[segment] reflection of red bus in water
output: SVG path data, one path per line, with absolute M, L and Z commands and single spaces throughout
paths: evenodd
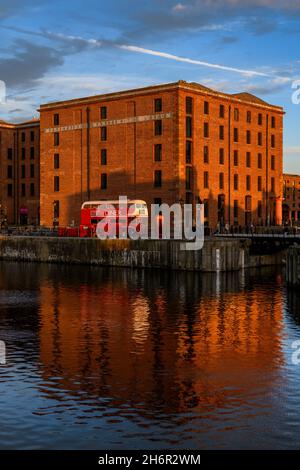
M 138 218 L 144 217 L 148 218 L 148 211 L 146 202 L 142 200 L 127 200 L 126 203 L 118 200 L 105 200 L 101 201 L 88 201 L 82 204 L 81 211 L 81 220 L 79 233 L 81 237 L 92 237 L 96 236 L 96 230 L 99 223 L 103 231 L 106 232 L 108 237 L 118 237 L 121 232 L 127 233 L 127 228 L 129 223 Z M 139 223 L 137 226 L 137 231 L 139 231 Z

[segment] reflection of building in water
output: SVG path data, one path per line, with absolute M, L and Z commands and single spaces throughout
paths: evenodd
M 60 375 L 64 377 L 58 386 L 75 394 L 87 392 L 96 397 L 110 398 L 115 406 L 125 403 L 133 404 L 143 412 L 159 410 L 169 412 L 197 407 L 225 407 L 228 398 L 251 397 L 257 390 L 258 384 L 263 384 L 269 389 L 279 377 L 280 367 L 283 360 L 281 348 L 282 320 L 282 294 L 281 289 L 261 287 L 240 291 L 231 284 L 216 297 L 202 277 L 194 275 L 174 276 L 161 286 L 160 281 L 144 273 L 139 281 L 128 279 L 107 280 L 97 284 L 81 284 L 77 291 L 68 287 L 44 285 L 41 288 L 40 351 L 44 377 L 47 381 Z

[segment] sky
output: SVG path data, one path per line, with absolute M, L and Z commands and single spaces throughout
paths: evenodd
M 283 106 L 286 112 L 284 124 L 284 171 L 300 174 L 300 53 L 298 46 L 300 38 L 300 0 L 134 0 L 74 0 L 70 1 L 46 0 L 0 0 L 0 119 L 16 122 L 38 116 L 37 108 L 43 103 L 180 80 L 197 82 L 221 91 L 230 93 L 246 91 L 253 93 L 270 103 Z M 5 82 L 6 96 L 4 100 L 4 86 Z

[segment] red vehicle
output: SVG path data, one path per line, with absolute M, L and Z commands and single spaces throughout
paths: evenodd
M 144 217 L 148 217 L 148 211 L 146 202 L 142 200 L 128 200 L 125 206 L 123 202 L 121 206 L 119 200 L 102 201 L 88 201 L 84 203 L 81 208 L 81 222 L 79 232 L 79 237 L 95 237 L 98 224 L 103 224 L 102 227 L 103 231 L 106 232 L 109 237 L 118 237 L 123 230 L 127 233 L 128 224 L 136 218 Z

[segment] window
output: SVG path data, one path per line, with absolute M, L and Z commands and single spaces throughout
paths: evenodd
M 155 136 L 162 135 L 162 120 L 156 120 L 154 124 L 154 132 Z
M 224 173 L 220 173 L 219 176 L 219 187 L 220 189 L 224 189 Z
M 236 192 L 239 188 L 238 174 L 234 174 L 234 190 L 236 190 Z
M 60 133 L 56 132 L 54 134 L 54 146 L 58 146 L 59 144 L 59 134 Z
M 271 128 L 273 128 L 273 130 L 276 126 L 276 120 L 274 116 L 272 116 L 271 119 Z
M 225 126 L 221 125 L 219 127 L 219 138 L 220 140 L 224 140 L 224 127 Z
M 26 149 L 23 147 L 22 146 L 21 153 L 21 159 L 24 160 L 25 160 L 26 154 Z
M 260 131 L 258 134 L 258 145 L 261 146 L 262 146 L 262 134 Z
M 105 106 L 101 106 L 100 111 L 100 116 L 101 120 L 106 120 L 107 118 L 107 107 Z
M 54 126 L 58 126 L 59 124 L 59 114 L 55 113 L 53 118 Z
M 13 177 L 13 169 L 12 165 L 8 165 L 7 170 L 7 177 L 8 179 L 12 179 Z
M 22 132 L 21 135 L 21 141 L 24 142 L 25 142 L 26 138 L 26 136 L 25 132 Z
M 257 213 L 258 217 L 258 218 L 262 218 L 262 201 L 258 201 Z
M 260 152 L 258 155 L 258 169 L 262 169 L 262 155 Z
M 251 144 L 251 131 L 249 130 L 247 130 L 246 135 L 246 140 L 247 144 Z
M 209 148 L 208 146 L 204 146 L 203 151 L 204 163 L 209 163 Z
M 192 136 L 192 118 L 189 116 L 187 116 L 186 119 L 186 137 L 191 138 Z
M 35 174 L 35 168 L 34 164 L 31 164 L 30 167 L 30 177 L 33 178 L 34 178 Z
M 271 192 L 274 193 L 275 193 L 275 179 L 273 176 L 271 179 Z
M 192 188 L 192 168 L 190 167 L 186 167 L 186 190 L 191 190 Z
M 271 135 L 271 148 L 275 148 L 275 135 Z
M 35 187 L 34 183 L 30 183 L 30 195 L 31 197 L 35 196 Z
M 252 153 L 248 152 L 246 154 L 246 167 L 250 168 L 251 166 L 251 154 Z
M 205 101 L 204 102 L 204 114 L 208 115 L 209 113 L 209 102 Z
M 247 123 L 251 123 L 251 111 L 247 111 L 246 118 Z
M 209 188 L 209 175 L 208 171 L 205 171 L 204 174 L 204 188 Z
M 13 193 L 13 186 L 10 182 L 7 186 L 7 195 L 8 197 L 12 197 Z
M 12 160 L 13 156 L 13 150 L 12 148 L 8 148 L 7 151 L 7 158 L 8 160 Z
M 54 154 L 54 169 L 59 169 L 60 167 L 60 159 L 59 154 L 55 153 L 57 154 Z
M 220 148 L 219 151 L 219 163 L 220 165 L 224 165 L 224 148 Z
M 186 163 L 190 164 L 192 161 L 192 142 L 189 140 L 187 140 L 186 143 Z
M 186 114 L 192 114 L 193 110 L 193 99 L 190 97 L 186 97 Z
M 30 158 L 32 161 L 35 157 L 35 151 L 34 147 L 31 147 L 30 150 Z
M 101 174 L 100 183 L 100 187 L 102 190 L 106 190 L 107 188 L 107 173 L 103 173 Z
M 56 199 L 53 203 L 53 215 L 54 219 L 58 219 L 60 214 L 60 202 L 57 200 Z
M 22 165 L 21 168 L 21 178 L 25 178 L 26 176 L 26 169 L 25 165 Z
M 251 177 L 252 176 L 248 175 L 246 177 L 246 190 L 249 191 L 251 190 Z
M 260 176 L 258 176 L 258 184 L 257 188 L 258 186 L 258 191 L 262 191 L 262 177 Z
M 220 105 L 219 110 L 219 116 L 220 118 L 224 118 L 225 114 L 225 109 L 224 105 Z
M 273 155 L 271 155 L 271 170 L 275 170 L 275 156 Z
M 239 112 L 238 108 L 234 108 L 234 119 L 235 121 L 239 121 Z
M 60 183 L 59 178 L 58 176 L 54 176 L 54 192 L 59 192 L 60 188 Z
M 26 187 L 25 183 L 22 183 L 21 186 L 21 197 L 25 197 L 26 195 Z
M 238 135 L 238 128 L 234 128 L 234 142 L 238 142 L 239 138 Z
M 107 149 L 101 149 L 101 165 L 107 165 Z
M 209 137 L 209 124 L 210 123 L 206 122 L 204 124 L 204 137 L 207 138 Z
M 258 125 L 262 125 L 263 121 L 263 118 L 261 113 L 259 113 L 258 116 Z
M 154 161 L 158 161 L 157 162 L 162 160 L 162 144 L 155 144 L 154 149 Z
M 156 170 L 154 173 L 154 187 L 161 187 L 162 185 L 162 174 L 161 170 Z
M 235 222 L 237 222 L 238 216 L 238 200 L 234 200 L 234 216 Z
M 106 141 L 107 139 L 107 127 L 105 126 L 103 127 L 101 127 L 101 141 Z
M 160 98 L 156 98 L 154 101 L 154 108 L 155 112 L 162 112 L 162 99 Z
M 252 210 L 252 197 L 250 196 L 246 196 L 245 199 L 245 209 L 248 213 L 249 212 Z
M 206 199 L 203 201 L 204 207 L 204 217 L 206 220 L 209 216 L 209 201 L 210 200 Z
M 31 131 L 30 134 L 30 141 L 33 142 L 34 142 L 35 138 L 35 134 L 34 131 Z
M 239 161 L 238 156 L 238 150 L 234 150 L 234 166 L 238 166 L 238 159 Z
M 162 203 L 162 199 L 160 198 L 154 198 L 154 204 L 159 205 L 163 204 Z

